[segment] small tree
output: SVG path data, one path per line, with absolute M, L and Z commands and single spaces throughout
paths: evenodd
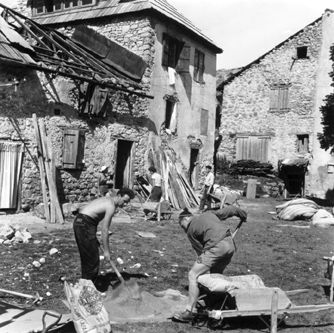
M 323 132 L 318 134 L 318 138 L 320 143 L 321 148 L 326 150 L 331 149 L 330 152 L 333 153 L 334 151 L 334 92 L 325 97 L 324 102 L 325 100 L 325 105 L 320 107 L 320 111 L 322 114 L 322 118 L 321 123 L 323 126 Z M 334 63 L 334 46 L 331 46 L 330 51 L 330 58 Z M 334 87 L 334 67 L 332 64 L 333 70 L 329 74 L 332 79 L 331 87 Z

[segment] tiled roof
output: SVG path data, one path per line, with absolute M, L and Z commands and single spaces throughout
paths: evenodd
M 101 2 L 97 5 L 91 6 L 80 7 L 66 11 L 53 12 L 52 14 L 44 14 L 34 17 L 34 20 L 40 24 L 45 25 L 57 25 L 65 23 L 118 15 L 128 13 L 132 13 L 147 10 L 152 10 L 176 22 L 205 41 L 210 47 L 214 49 L 216 53 L 220 53 L 223 51 L 217 45 L 189 20 L 165 0 L 135 0 L 123 3 L 118 0 L 106 0 Z

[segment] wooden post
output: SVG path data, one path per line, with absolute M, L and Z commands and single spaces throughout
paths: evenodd
M 50 214 L 48 201 L 47 192 L 47 188 L 44 165 L 43 160 L 43 156 L 42 147 L 39 128 L 37 119 L 36 114 L 33 114 L 32 117 L 33 122 L 35 131 L 35 135 L 37 144 L 37 151 L 39 167 L 41 183 L 42 192 L 44 208 L 45 214 L 46 222 L 50 223 Z
M 271 333 L 277 333 L 277 326 L 278 308 L 278 292 L 277 288 L 274 288 L 273 290 L 271 308 Z
M 58 221 L 63 224 L 64 222 L 63 216 L 58 198 L 56 187 L 51 170 L 51 162 L 49 158 L 49 154 L 48 151 L 46 134 L 45 125 L 42 119 L 41 120 L 41 124 L 40 128 L 41 132 L 41 140 L 44 150 L 45 165 L 46 173 L 49 185 L 50 196 L 52 204 L 52 205 L 56 206 L 55 207 L 56 214 L 58 218 Z
M 330 294 L 330 301 L 332 304 L 333 300 L 333 296 L 334 280 L 334 268 L 333 259 L 331 262 L 331 270 L 332 268 L 331 275 L 331 279 Z

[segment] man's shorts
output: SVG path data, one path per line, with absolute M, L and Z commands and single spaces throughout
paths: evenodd
M 225 268 L 230 262 L 235 251 L 235 248 L 233 240 L 231 236 L 227 236 L 223 240 L 219 242 L 213 247 L 203 253 L 197 258 L 197 262 L 205 265 L 209 267 L 211 273 L 222 273 Z

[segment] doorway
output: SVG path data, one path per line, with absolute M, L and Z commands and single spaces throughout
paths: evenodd
M 189 175 L 189 179 L 190 183 L 194 189 L 197 189 L 198 185 L 198 178 L 199 170 L 198 166 L 199 154 L 199 149 L 195 148 L 191 148 L 190 152 L 190 156 Z
M 117 143 L 116 154 L 115 177 L 115 183 L 114 185 L 116 189 L 121 189 L 122 187 L 126 187 L 133 188 L 133 180 L 132 167 L 133 163 L 134 149 L 135 145 L 133 141 L 123 140 L 118 140 Z
M 22 165 L 23 153 L 23 147 L 20 143 L 10 142 L 2 142 L 0 145 L 0 209 L 16 209 L 18 205 L 19 197 L 19 186 L 20 182 Z

